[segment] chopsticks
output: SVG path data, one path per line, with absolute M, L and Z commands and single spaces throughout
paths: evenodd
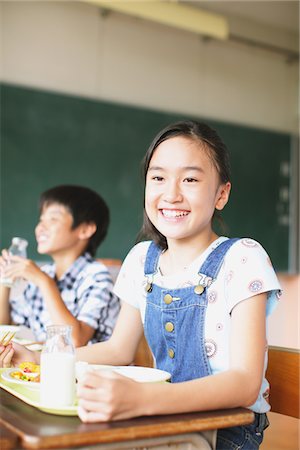
M 9 343 L 14 337 L 16 333 L 16 332 L 7 331 L 1 338 L 0 341 L 0 345 L 6 347 Z

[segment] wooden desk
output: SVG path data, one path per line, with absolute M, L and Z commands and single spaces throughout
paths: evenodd
M 3 450 L 8 450 L 15 449 L 17 444 L 17 440 L 18 438 L 16 434 L 10 431 L 2 425 L 0 423 L 0 449 Z
M 233 426 L 251 423 L 254 419 L 254 414 L 249 410 L 241 408 L 208 412 L 170 415 L 165 416 L 143 417 L 116 422 L 88 424 L 82 423 L 78 417 L 56 416 L 42 412 L 20 400 L 4 390 L 0 388 L 0 423 L 17 436 L 19 441 L 18 448 L 37 449 L 68 448 L 98 444 L 129 441 L 137 439 L 149 439 L 155 437 L 177 435 Z

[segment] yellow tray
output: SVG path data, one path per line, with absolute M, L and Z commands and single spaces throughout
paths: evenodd
M 55 408 L 44 407 L 43 405 L 40 405 L 39 396 L 39 390 L 17 384 L 14 382 L 9 382 L 5 380 L 0 376 L 0 383 L 0 387 L 18 398 L 31 406 L 35 407 L 40 410 L 44 412 L 56 415 L 77 416 L 77 405 L 67 407 Z M 2 372 L 7 371 L 7 369 L 0 369 L 0 374 L 1 376 Z

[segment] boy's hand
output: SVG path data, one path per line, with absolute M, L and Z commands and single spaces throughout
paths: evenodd
M 31 260 L 19 256 L 11 255 L 7 256 L 5 251 L 3 256 L 0 260 L 1 271 L 1 275 L 5 277 L 10 278 L 13 280 L 17 278 L 23 278 L 38 285 L 38 281 L 43 273 L 39 267 Z
M 2 278 L 5 269 L 8 265 L 9 263 L 9 259 L 10 257 L 8 251 L 5 249 L 3 249 L 0 256 L 0 275 Z

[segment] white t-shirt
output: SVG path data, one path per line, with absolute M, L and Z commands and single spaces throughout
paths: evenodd
M 213 374 L 227 370 L 229 366 L 229 344 L 231 313 L 232 309 L 240 302 L 248 298 L 264 292 L 268 293 L 267 307 L 266 314 L 269 315 L 275 307 L 280 296 L 280 286 L 269 257 L 261 245 L 252 239 L 244 238 L 233 244 L 226 254 L 217 278 L 207 290 L 208 303 L 205 320 L 205 345 L 211 368 Z M 144 265 L 150 241 L 146 241 L 138 244 L 129 252 L 122 266 L 113 291 L 124 301 L 140 310 L 142 321 L 144 322 L 146 303 L 146 294 L 145 287 L 147 282 L 144 272 Z M 153 278 L 153 283 L 164 288 L 175 289 L 198 284 L 199 278 L 198 271 L 207 257 L 227 237 L 219 237 L 200 255 L 187 267 L 179 273 L 163 276 L 158 269 Z M 267 395 L 268 385 L 264 380 L 260 396 L 253 409 L 257 412 L 265 412 L 270 409 L 263 397 Z

